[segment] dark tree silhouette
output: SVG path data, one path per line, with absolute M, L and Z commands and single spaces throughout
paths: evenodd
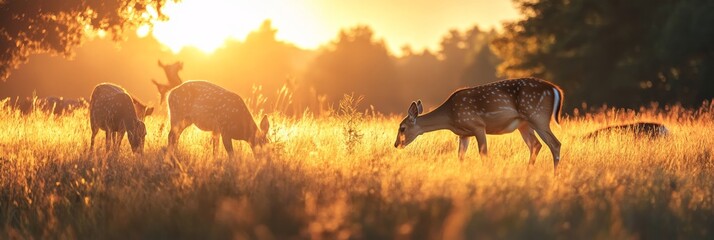
M 318 94 L 326 94 L 328 102 L 335 103 L 346 94 L 365 95 L 363 107 L 374 106 L 377 110 L 385 112 L 397 112 L 394 103 L 401 99 L 398 89 L 397 73 L 394 60 L 389 54 L 382 40 L 375 40 L 373 32 L 368 26 L 359 26 L 348 30 L 342 30 L 339 34 L 338 39 L 322 50 L 308 69 L 306 78 L 315 89 Z
M 508 76 L 533 76 L 545 78 L 560 84 L 567 93 L 566 110 L 585 102 L 598 105 L 602 103 L 625 107 L 637 107 L 655 101 L 672 103 L 680 102 L 686 105 L 700 104 L 702 100 L 714 97 L 714 28 L 710 27 L 714 22 L 714 2 L 706 0 L 684 0 L 662 1 L 634 0 L 629 1 L 607 0 L 516 0 L 525 19 L 506 24 L 503 36 L 494 41 L 494 49 L 505 61 L 498 67 L 501 73 Z
M 439 55 L 442 61 L 441 67 L 442 75 L 441 83 L 453 86 L 458 86 L 457 82 L 461 77 L 463 69 L 466 65 L 466 61 L 468 54 L 468 50 L 465 38 L 462 33 L 455 29 L 451 29 L 448 33 L 441 41 Z
M 436 55 L 425 49 L 422 53 L 416 54 L 410 52 L 405 54 L 397 60 L 397 66 L 400 86 L 399 89 L 404 97 L 396 106 L 400 113 L 405 111 L 409 103 L 418 99 L 422 100 L 427 110 L 432 107 L 439 106 L 454 89 L 455 84 L 448 84 L 449 80 L 445 79 L 440 68 L 442 63 Z
M 166 0 L 70 0 L 56 1 L 34 0 L 5 0 L 0 2 L 0 79 L 5 80 L 9 76 L 10 71 L 26 61 L 30 55 L 38 53 L 49 53 L 70 56 L 73 48 L 81 43 L 87 33 L 100 30 L 111 34 L 114 38 L 119 39 L 124 31 L 148 22 L 153 19 L 164 18 L 160 10 Z
M 489 32 L 482 31 L 476 26 L 466 32 L 464 42 L 466 54 L 466 61 L 458 86 L 465 87 L 480 85 L 498 80 L 496 66 L 502 61 L 492 52 L 490 43 L 496 38 L 497 34 L 494 30 L 488 31 Z
M 422 99 L 427 108 L 440 105 L 450 93 L 461 87 L 480 85 L 497 80 L 496 73 L 496 66 L 501 60 L 490 50 L 490 42 L 497 36 L 495 31 L 483 32 L 476 26 L 465 31 L 451 30 L 443 37 L 438 54 L 432 54 L 428 50 L 416 55 L 408 45 L 402 48 L 403 56 L 397 60 L 400 83 L 404 86 L 400 88 L 405 99 L 400 104 L 404 105 L 417 99 Z

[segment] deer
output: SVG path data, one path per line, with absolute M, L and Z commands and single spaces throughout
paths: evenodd
M 179 61 L 172 64 L 163 64 L 159 59 L 158 64 L 164 71 L 168 80 L 168 84 L 164 84 L 158 83 L 155 79 L 151 79 L 152 83 L 156 86 L 160 94 L 160 102 L 164 102 L 165 98 L 167 92 L 173 88 L 179 85 L 183 82 L 177 73 L 183 69 L 183 62 Z
M 482 160 L 487 158 L 487 147 L 486 134 L 499 135 L 514 132 L 517 128 L 530 151 L 529 167 L 533 165 L 542 146 L 536 137 L 536 133 L 544 141 L 549 148 L 553 156 L 554 170 L 557 169 L 560 159 L 560 142 L 550 129 L 550 122 L 552 117 L 559 125 L 564 92 L 556 85 L 547 81 L 535 78 L 519 78 L 503 80 L 483 85 L 458 90 L 453 93 L 438 107 L 432 111 L 422 115 L 423 111 L 421 100 L 411 103 L 408 109 L 407 115 L 400 123 L 396 140 L 394 146 L 399 149 L 405 148 L 420 135 L 429 132 L 446 129 L 459 136 L 458 157 L 462 162 L 469 146 L 470 138 L 475 137 L 477 141 L 479 150 Z
M 586 135 L 585 138 L 595 138 L 609 132 L 628 132 L 633 134 L 637 138 L 645 138 L 654 139 L 669 136 L 669 131 L 665 125 L 659 123 L 649 122 L 638 122 L 634 123 L 621 125 L 611 126 L 599 129 Z
M 84 108 L 88 106 L 88 102 L 83 98 L 75 98 L 77 99 L 52 96 L 48 97 L 36 99 L 36 105 L 38 105 L 39 109 L 44 112 L 49 114 L 53 114 L 56 116 L 60 116 L 70 114 L 74 111 L 80 108 Z
M 244 101 L 239 95 L 207 81 L 197 80 L 192 80 L 183 83 L 170 91 L 167 98 L 170 122 L 170 130 L 168 138 L 168 153 L 173 153 L 183 131 L 192 124 L 204 131 L 212 132 L 212 139 L 215 155 L 220 136 L 229 158 L 233 157 L 232 139 L 245 141 L 249 143 L 253 152 L 258 148 L 268 143 L 267 134 L 270 127 L 267 115 L 263 116 L 259 127 L 255 122 Z
M 3 99 L 4 104 L 5 105 L 3 106 L 9 110 L 14 110 L 18 111 L 23 115 L 27 115 L 33 112 L 36 98 L 32 97 L 23 97 L 17 96 L 15 97 L 10 97 Z
M 125 134 L 127 134 L 131 148 L 134 153 L 142 153 L 146 134 L 146 128 L 144 122 L 144 118 L 153 112 L 153 108 L 148 108 L 130 95 L 127 91 L 120 86 L 108 83 L 102 83 L 95 86 L 91 96 L 89 106 L 89 114 L 91 130 L 90 150 L 94 149 L 95 139 L 96 135 L 100 129 L 105 131 L 106 135 L 106 147 L 107 151 L 113 148 L 118 151 Z

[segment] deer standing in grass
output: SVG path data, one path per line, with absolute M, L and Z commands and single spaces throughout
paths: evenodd
M 169 112 L 171 128 L 168 139 L 168 149 L 169 153 L 173 152 L 181 134 L 185 128 L 193 124 L 203 131 L 209 131 L 213 133 L 214 154 L 220 137 L 229 156 L 233 157 L 232 139 L 243 140 L 248 142 L 255 153 L 256 147 L 262 146 L 268 142 L 266 135 L 269 130 L 269 124 L 267 116 L 263 116 L 259 129 L 242 98 L 238 95 L 210 82 L 204 81 L 186 81 L 169 92 L 168 99 Z
M 116 85 L 107 83 L 103 83 L 96 86 L 92 93 L 89 105 L 90 123 L 92 133 L 91 138 L 90 150 L 94 148 L 95 137 L 100 128 L 106 132 L 106 149 L 114 148 L 118 151 L 125 134 L 127 134 L 132 150 L 136 153 L 142 153 L 146 132 L 146 128 L 143 122 L 145 116 L 149 115 L 153 112 L 153 108 L 148 108 L 132 97 L 122 88 Z
M 183 82 L 178 73 L 180 71 L 183 69 L 183 62 L 179 61 L 172 64 L 163 64 L 159 59 L 158 64 L 164 71 L 168 81 L 168 84 L 162 84 L 153 79 L 151 80 L 153 84 L 157 87 L 157 89 L 160 94 L 160 102 L 163 102 L 165 98 L 167 92 L 173 88 L 179 85 Z
M 394 146 L 398 148 L 406 147 L 418 136 L 424 133 L 443 129 L 447 129 L 459 136 L 459 159 L 463 159 L 468 147 L 470 138 L 475 136 L 478 143 L 479 151 L 483 159 L 487 154 L 486 134 L 501 134 L 510 133 L 518 129 L 530 150 L 530 165 L 534 164 L 536 158 L 542 146 L 536 137 L 536 132 L 552 151 L 554 166 L 556 170 L 560 159 L 560 150 L 561 144 L 549 127 L 552 116 L 558 124 L 563 100 L 563 92 L 559 87 L 549 82 L 534 78 L 521 78 L 500 81 L 471 88 L 467 88 L 456 91 L 440 106 L 431 112 L 420 116 L 423 110 L 421 101 L 412 102 L 408 110 L 408 115 L 401 121 L 396 141 Z

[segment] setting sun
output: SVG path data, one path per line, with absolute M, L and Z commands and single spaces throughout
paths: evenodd
M 173 52 L 177 52 L 186 46 L 193 46 L 207 53 L 213 52 L 222 45 L 227 38 L 240 38 L 246 36 L 250 30 L 255 29 L 263 19 L 263 14 L 257 9 L 262 2 L 254 1 L 238 1 L 211 0 L 207 1 L 185 1 L 181 3 L 168 2 L 163 11 L 171 20 L 154 24 L 153 34 L 155 38 L 170 48 Z
M 502 21 L 517 18 L 517 13 L 508 1 L 458 1 L 441 4 L 438 8 L 434 8 L 433 2 L 425 0 L 405 2 L 385 2 L 376 0 L 354 1 L 336 1 L 321 0 L 311 1 L 297 0 L 293 1 L 271 0 L 257 1 L 199 0 L 187 0 L 177 3 L 169 1 L 162 11 L 169 17 L 169 21 L 153 23 L 153 36 L 175 53 L 188 46 L 193 46 L 207 53 L 211 53 L 222 46 L 227 39 L 243 40 L 252 31 L 257 29 L 263 21 L 270 19 L 273 27 L 278 30 L 276 39 L 294 44 L 302 49 L 314 49 L 333 40 L 341 29 L 362 25 L 372 26 L 378 38 L 387 39 L 386 43 L 392 52 L 398 53 L 403 45 L 410 45 L 415 49 L 436 49 L 445 30 L 451 28 L 467 28 L 476 23 L 485 28 L 497 27 Z M 142 37 L 149 34 L 145 26 L 136 33 Z

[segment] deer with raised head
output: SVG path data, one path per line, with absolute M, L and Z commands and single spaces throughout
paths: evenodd
M 458 153 L 459 159 L 463 159 L 469 145 L 470 138 L 475 137 L 478 143 L 479 152 L 484 159 L 487 155 L 486 134 L 503 134 L 510 133 L 518 129 L 530 150 L 529 166 L 533 164 L 542 146 L 536 137 L 536 132 L 550 149 L 553 156 L 554 168 L 556 170 L 560 159 L 560 150 L 561 144 L 550 128 L 550 121 L 552 117 L 558 124 L 563 100 L 563 92 L 559 87 L 549 82 L 534 78 L 521 78 L 500 81 L 484 85 L 457 90 L 441 105 L 431 112 L 421 115 L 423 109 L 421 101 L 412 102 L 408 110 L 408 115 L 400 122 L 397 138 L 394 146 L 398 148 L 404 148 L 418 136 L 424 133 L 444 129 L 449 130 L 459 136 L 459 148 Z
M 100 129 L 105 131 L 106 135 L 106 150 L 112 149 L 118 150 L 120 146 L 125 134 L 127 134 L 133 152 L 137 153 L 141 153 L 143 149 L 146 132 L 146 128 L 143 121 L 145 116 L 150 115 L 154 108 L 148 108 L 135 99 L 125 90 L 117 85 L 107 83 L 103 83 L 96 86 L 93 91 L 91 96 L 89 105 L 90 123 L 92 133 L 91 138 L 90 150 L 94 148 L 95 137 Z
M 179 85 L 183 82 L 177 73 L 183 69 L 183 62 L 179 61 L 172 64 L 163 64 L 159 59 L 158 64 L 164 71 L 168 81 L 168 84 L 163 84 L 159 83 L 154 79 L 151 80 L 156 87 L 160 94 L 160 102 L 163 102 L 165 99 L 166 93 L 173 88 Z
M 255 122 L 244 101 L 240 96 L 217 85 L 206 81 L 186 81 L 169 92 L 168 99 L 169 114 L 171 127 L 168 139 L 168 152 L 172 153 L 175 149 L 181 134 L 187 126 L 195 124 L 200 130 L 212 132 L 213 136 L 214 154 L 220 137 L 229 157 L 233 156 L 232 139 L 247 141 L 255 153 L 256 148 L 269 142 L 266 135 L 270 128 L 267 116 L 263 116 L 259 127 Z

